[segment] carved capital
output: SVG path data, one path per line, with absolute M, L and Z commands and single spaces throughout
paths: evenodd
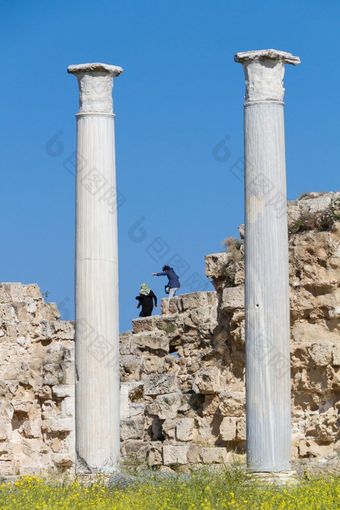
M 235 61 L 243 64 L 244 68 L 246 83 L 245 105 L 261 102 L 274 102 L 283 103 L 285 89 L 283 85 L 284 73 L 284 64 L 291 64 L 296 65 L 300 63 L 300 59 L 290 53 L 276 50 L 255 50 L 257 51 L 242 52 L 235 54 Z
M 121 67 L 98 63 L 72 65 L 67 68 L 68 72 L 75 75 L 78 81 L 80 93 L 80 113 L 98 113 L 113 114 L 113 109 L 112 91 L 113 85 L 113 78 L 120 75 L 123 71 Z

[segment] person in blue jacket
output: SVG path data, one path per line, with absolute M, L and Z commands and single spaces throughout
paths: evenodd
M 167 276 L 168 280 L 169 294 L 169 298 L 171 298 L 175 296 L 177 291 L 180 287 L 180 283 L 178 275 L 175 272 L 173 268 L 167 265 L 163 265 L 162 272 L 156 273 L 152 273 L 153 276 Z

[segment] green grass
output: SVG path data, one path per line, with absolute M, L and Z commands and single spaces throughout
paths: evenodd
M 216 473 L 204 469 L 189 476 L 182 475 L 166 478 L 149 475 L 125 488 L 107 488 L 99 481 L 88 487 L 83 486 L 77 481 L 62 484 L 47 482 L 35 477 L 25 477 L 14 483 L 1 483 L 0 488 L 0 510 L 78 510 L 82 509 L 115 510 L 216 510 L 224 509 L 239 510 L 338 510 L 340 506 L 340 477 L 301 479 L 298 485 L 279 487 L 272 485 L 262 485 L 246 476 L 242 471 L 232 470 Z

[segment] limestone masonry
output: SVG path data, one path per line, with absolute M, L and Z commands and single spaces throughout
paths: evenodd
M 45 471 L 50 468 L 66 469 L 74 466 L 74 329 L 72 323 L 59 320 L 59 314 L 55 304 L 45 304 L 37 285 L 23 285 L 19 283 L 9 283 L 0 285 L 0 314 L 1 318 L 0 333 L 0 475 L 12 475 Z
M 169 312 L 160 316 L 134 320 L 132 331 L 121 335 L 121 438 L 122 463 L 134 466 L 146 464 L 158 468 L 208 464 L 220 464 L 243 457 L 245 449 L 244 326 L 244 290 L 243 229 L 241 225 L 240 240 L 227 239 L 228 252 L 208 255 L 206 259 L 206 273 L 217 291 L 181 295 L 171 301 Z M 45 303 L 37 286 L 3 282 L 0 286 L 0 392 L 0 475 L 4 476 L 53 470 L 73 472 L 75 464 L 74 419 L 74 327 L 72 322 L 62 321 L 55 305 Z M 289 226 L 291 335 L 292 428 L 293 432 L 292 459 L 334 460 L 339 454 L 340 333 L 340 193 L 310 193 L 289 204 Z M 89 354 L 105 366 L 113 362 L 99 341 L 89 348 Z M 280 373 L 285 368 L 279 358 L 268 352 L 265 360 Z

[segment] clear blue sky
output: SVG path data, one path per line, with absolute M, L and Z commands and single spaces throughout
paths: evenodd
M 339 189 L 340 129 L 340 69 L 338 59 L 340 51 L 340 4 L 337 0 L 319 1 L 166 0 L 48 0 L 0 0 L 1 83 L 0 106 L 1 146 L 1 274 L 0 281 L 36 282 L 60 307 L 64 318 L 73 319 L 74 249 L 74 178 L 64 163 L 75 149 L 75 114 L 78 107 L 78 92 L 75 78 L 66 73 L 67 64 L 100 61 L 122 66 L 126 71 L 115 83 L 116 141 L 118 187 L 125 199 L 119 210 L 120 296 L 121 330 L 127 330 L 136 311 L 134 298 L 142 281 L 148 281 L 159 296 L 163 295 L 165 280 L 149 276 L 174 256 L 185 262 L 183 292 L 210 287 L 204 276 L 204 254 L 223 250 L 222 242 L 225 237 L 237 234 L 237 225 L 243 221 L 243 184 L 233 175 L 231 168 L 243 154 L 242 108 L 244 80 L 241 66 L 233 62 L 234 52 L 269 47 L 293 52 L 301 57 L 303 63 L 297 68 L 288 66 L 286 72 L 286 144 L 289 199 L 307 191 Z M 216 145 L 227 136 L 224 162 L 214 158 Z M 144 238 L 132 226 L 143 217 Z M 51 144 L 56 134 L 60 145 Z

